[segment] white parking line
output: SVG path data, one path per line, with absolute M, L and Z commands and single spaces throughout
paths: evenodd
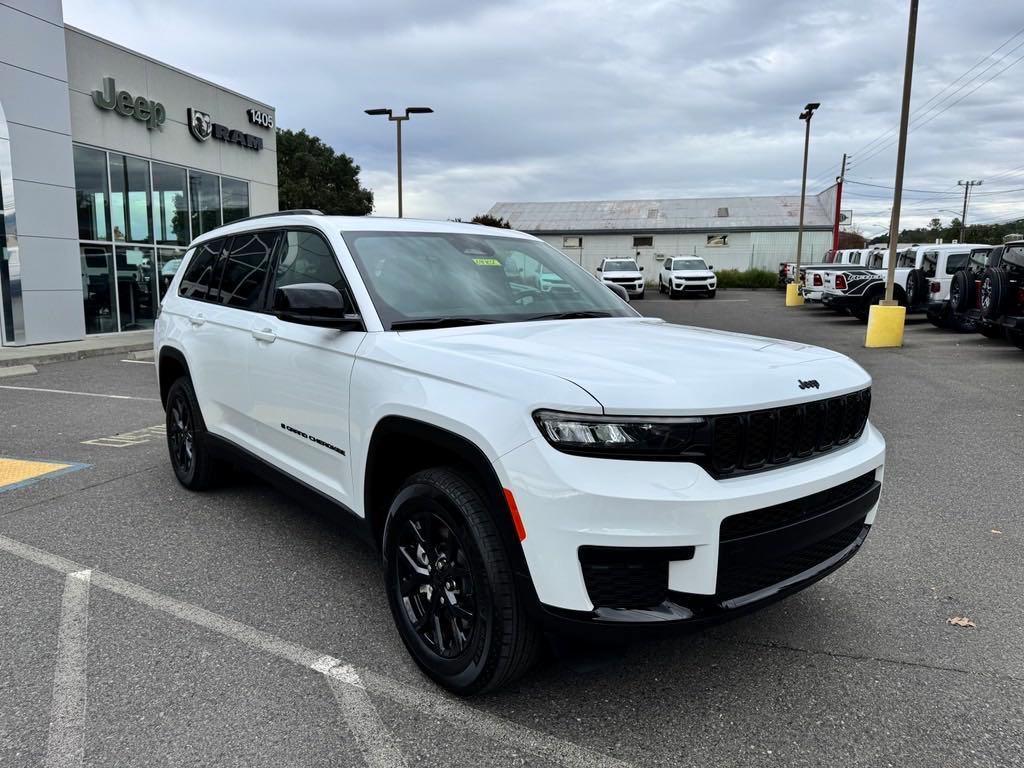
M 120 362 L 125 363 L 142 364 L 151 365 L 155 365 L 155 361 L 149 360 L 122 359 Z
M 329 675 L 327 681 L 339 705 L 351 733 L 356 742 L 364 761 L 369 768 L 400 768 L 407 764 L 390 731 L 382 720 L 367 691 L 363 686 Z
M 180 619 L 203 627 L 277 657 L 308 668 L 341 683 L 386 697 L 399 704 L 448 719 L 461 728 L 535 756 L 571 768 L 631 768 L 629 764 L 494 715 L 477 710 L 438 690 L 417 688 L 364 668 L 358 669 L 337 658 L 307 648 L 199 607 L 171 598 L 139 585 L 93 570 L 91 574 L 91 584 Z M 82 566 L 64 558 L 0 535 L 0 550 L 56 571 L 67 574 L 83 571 Z
M 66 577 L 58 637 L 57 660 L 53 686 L 51 715 L 45 764 L 49 768 L 77 768 L 82 765 L 84 754 L 84 725 L 86 709 L 87 683 L 86 676 L 88 624 L 88 605 L 91 573 L 88 569 L 70 572 Z
M 38 392 L 95 397 L 124 400 L 129 400 L 159 402 L 159 398 L 151 398 L 121 395 L 93 393 L 52 389 L 6 385 L 0 385 L 1 389 Z

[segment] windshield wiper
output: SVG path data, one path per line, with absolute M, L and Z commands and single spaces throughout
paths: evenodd
M 471 326 L 476 325 L 491 324 L 497 321 L 483 318 L 471 317 L 437 317 L 433 318 L 427 318 L 393 321 L 390 326 L 391 330 L 412 330 L 451 327 Z
M 525 321 L 550 320 L 562 320 L 573 319 L 596 318 L 611 317 L 612 313 L 604 311 L 571 311 L 569 312 L 543 314 L 526 318 Z

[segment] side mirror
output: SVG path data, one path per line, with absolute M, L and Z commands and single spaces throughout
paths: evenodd
M 273 312 L 281 320 L 298 324 L 348 330 L 361 328 L 361 320 L 358 314 L 348 312 L 344 296 L 334 287 L 325 283 L 306 283 L 284 286 L 276 289 L 274 297 Z
M 603 270 L 602 266 L 599 265 L 596 269 L 597 272 L 602 272 Z
M 714 265 L 709 265 L 708 267 L 709 271 L 713 271 L 714 269 Z
M 629 304 L 629 295 L 625 288 L 618 284 L 614 283 L 605 283 L 606 286 L 621 299 L 625 302 Z
M 639 269 L 642 273 L 645 269 L 645 268 L 642 264 L 639 268 Z

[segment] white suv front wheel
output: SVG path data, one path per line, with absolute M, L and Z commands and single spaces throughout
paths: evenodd
M 401 639 L 420 668 L 439 684 L 458 694 L 468 695 L 501 687 L 525 672 L 533 662 L 539 650 L 541 635 L 517 591 L 510 561 L 492 515 L 501 511 L 491 509 L 475 486 L 454 469 L 438 468 L 417 472 L 402 485 L 390 507 L 384 531 L 383 552 L 386 589 L 390 605 Z

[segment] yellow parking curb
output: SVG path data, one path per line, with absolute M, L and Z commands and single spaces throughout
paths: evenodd
M 869 314 L 865 342 L 865 348 L 880 348 L 901 347 L 903 343 L 906 309 L 902 306 L 894 306 L 872 305 L 869 309 Z
M 0 492 L 11 490 L 31 484 L 45 477 L 58 475 L 84 468 L 89 465 L 74 463 L 27 460 L 0 457 Z

